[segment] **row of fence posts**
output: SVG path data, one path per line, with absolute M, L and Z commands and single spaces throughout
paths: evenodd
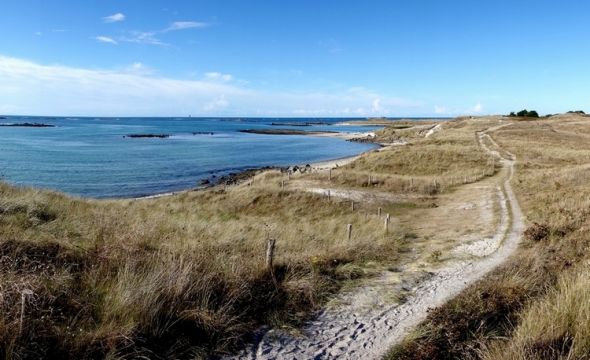
M 276 245 L 276 240 L 269 238 L 267 241 L 265 262 L 265 266 L 267 270 L 272 272 L 274 258 L 274 254 Z M 390 214 L 386 214 L 384 218 L 384 231 L 386 235 L 389 232 Z M 353 224 L 346 224 L 346 237 L 349 242 L 352 238 L 352 234 Z M 354 199 L 351 202 L 351 209 L 353 213 L 356 209 Z M 382 217 L 382 208 L 378 206 L 377 213 L 378 217 Z M 331 182 L 332 178 L 332 169 L 328 169 L 328 178 Z M 326 193 L 325 193 L 329 201 L 331 198 L 331 191 L 329 188 Z M 369 175 L 368 184 L 371 185 L 374 179 L 371 174 Z M 285 180 L 281 180 L 281 184 L 280 185 L 282 189 L 285 187 Z M 287 179 L 290 180 L 291 173 L 287 171 Z M 252 183 L 251 181 L 248 184 L 250 187 Z M 413 185 L 413 178 L 412 180 L 411 180 Z
M 272 271 L 274 252 L 276 244 L 276 239 L 268 239 L 267 244 L 265 265 L 268 270 Z M 384 230 L 385 234 L 389 234 L 390 214 L 386 214 L 384 218 Z M 346 237 L 349 242 L 352 238 L 352 231 L 353 227 L 352 224 L 346 224 Z M 368 184 L 369 186 L 373 184 L 374 179 L 372 175 L 368 175 Z M 328 171 L 328 180 L 332 181 L 332 170 L 331 167 Z M 382 217 L 382 209 L 380 206 L 377 210 L 378 217 Z M 326 193 L 328 200 L 331 200 L 331 192 L 329 188 Z M 410 177 L 410 188 L 414 188 L 414 179 Z M 351 210 L 355 212 L 355 202 L 351 200 Z M 433 182 L 434 187 L 438 187 L 439 184 L 436 178 Z M 287 179 L 291 180 L 291 172 L 287 170 Z M 281 188 L 284 189 L 285 185 L 285 180 L 281 180 Z M 495 170 L 495 163 L 492 161 L 492 175 Z M 464 183 L 468 183 L 468 177 L 464 175 Z M 452 178 L 451 184 L 455 186 L 455 178 Z M 482 177 L 485 177 L 485 169 L 482 172 Z M 251 186 L 253 182 L 249 181 L 248 185 Z M 474 181 L 470 176 L 469 180 Z
M 463 183 L 464 184 L 477 181 L 478 180 L 477 176 L 464 176 Z M 374 184 L 377 181 L 376 178 L 369 174 L 367 184 L 370 186 Z M 492 159 L 491 166 L 491 175 L 493 175 L 495 168 L 495 159 Z M 453 186 L 459 183 L 455 177 L 452 177 L 450 182 L 452 187 Z M 409 188 L 412 189 L 414 188 L 414 179 L 410 177 L 409 184 Z M 436 189 L 440 184 L 437 179 L 433 179 L 433 185 Z M 332 179 L 332 169 L 329 169 L 328 174 L 328 180 L 331 181 Z M 286 183 L 285 180 L 281 180 L 280 188 L 284 189 Z M 287 170 L 287 180 L 291 180 L 291 172 Z M 486 177 L 486 170 L 482 170 L 481 178 Z M 248 180 L 248 186 L 252 186 L 252 180 Z M 330 198 L 330 192 L 328 189 L 328 198 Z

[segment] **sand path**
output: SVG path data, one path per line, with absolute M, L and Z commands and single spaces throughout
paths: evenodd
M 517 248 L 523 228 L 522 214 L 510 183 L 514 170 L 514 155 L 488 147 L 485 143 L 485 138 L 495 149 L 497 145 L 487 133 L 501 128 L 497 127 L 477 133 L 479 145 L 490 154 L 500 159 L 503 166 L 496 189 L 500 207 L 500 218 L 491 237 L 480 236 L 477 241 L 457 246 L 452 253 L 462 255 L 464 260 L 451 260 L 422 278 L 416 280 L 408 290 L 412 293 L 402 305 L 391 301 L 391 293 L 399 291 L 400 283 L 393 273 L 387 272 L 351 290 L 341 293 L 337 298 L 339 306 L 329 307 L 320 313 L 302 329 L 302 335 L 297 336 L 275 329 L 260 332 L 257 342 L 232 358 L 248 359 L 376 359 L 381 357 L 394 345 L 402 341 L 409 331 L 426 318 L 428 309 L 440 306 L 505 261 Z M 510 154 L 500 158 L 500 153 Z

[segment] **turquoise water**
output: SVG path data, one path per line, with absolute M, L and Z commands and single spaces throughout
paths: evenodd
M 57 190 L 76 195 L 98 198 L 113 198 L 145 196 L 195 187 L 200 180 L 250 168 L 266 166 L 284 166 L 292 164 L 302 164 L 350 156 L 371 149 L 374 145 L 349 142 L 340 139 L 302 136 L 264 135 L 240 133 L 243 129 L 288 128 L 303 130 L 324 130 L 350 132 L 371 131 L 377 127 L 341 126 L 336 124 L 345 119 L 320 119 L 333 125 L 317 125 L 305 127 L 271 126 L 272 122 L 306 122 L 319 121 L 312 119 L 279 119 L 123 118 L 67 118 L 9 117 L 0 121 L 4 123 L 35 122 L 56 125 L 52 128 L 0 127 L 0 178 L 9 183 Z M 151 138 L 130 139 L 123 136 L 138 133 L 163 133 L 172 135 L 167 139 Z M 213 135 L 196 134 L 192 132 L 213 132 Z

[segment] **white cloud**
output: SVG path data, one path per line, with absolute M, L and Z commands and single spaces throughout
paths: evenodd
M 129 73 L 141 75 L 150 75 L 154 73 L 155 71 L 150 67 L 140 62 L 134 62 L 134 63 L 130 65 L 125 67 L 124 70 Z
M 380 98 L 375 98 L 372 103 L 372 106 L 371 111 L 374 113 L 378 113 L 382 110 L 381 107 L 380 102 L 381 102 Z
M 0 96 L 3 108 L 10 109 L 11 113 L 32 115 L 97 116 L 178 116 L 186 115 L 253 116 L 373 116 L 376 103 L 382 115 L 399 116 L 409 116 L 417 112 L 427 112 L 426 107 L 420 102 L 385 95 L 360 87 L 325 92 L 321 91 L 265 91 L 248 88 L 239 82 L 222 80 L 234 78 L 226 74 L 212 75 L 205 75 L 199 80 L 181 80 L 157 76 L 146 66 L 139 62 L 118 70 L 85 69 L 60 65 L 46 65 L 27 60 L 0 56 Z
M 125 15 L 121 13 L 115 13 L 115 14 L 108 16 L 102 18 L 105 23 L 110 23 L 119 22 L 125 20 Z
M 161 31 L 164 32 L 174 31 L 181 30 L 195 28 L 200 28 L 207 27 L 209 24 L 203 22 L 187 21 L 176 21 L 178 22 L 173 22 L 169 27 Z
M 36 36 L 42 36 L 42 32 L 40 31 L 38 31 L 34 33 Z
M 159 45 L 166 46 L 170 44 L 163 42 L 158 38 L 158 34 L 164 34 L 171 31 L 175 31 L 193 28 L 200 28 L 208 26 L 208 24 L 203 22 L 185 21 L 173 22 L 169 27 L 162 30 L 156 31 L 128 31 L 125 35 L 118 38 L 119 41 L 124 42 L 143 44 L 154 45 Z
M 479 101 L 472 109 L 473 112 L 478 113 L 482 112 L 483 110 L 483 106 Z
M 233 76 L 229 74 L 225 74 L 217 72 L 209 72 L 205 74 L 205 78 L 209 80 L 216 81 L 221 81 L 228 82 L 232 80 Z
M 114 44 L 114 45 L 118 44 L 117 41 L 110 37 L 104 36 L 96 36 L 95 39 L 100 42 Z
M 119 38 L 120 41 L 135 43 L 143 44 L 158 45 L 168 45 L 155 37 L 156 32 L 132 31 L 125 36 Z

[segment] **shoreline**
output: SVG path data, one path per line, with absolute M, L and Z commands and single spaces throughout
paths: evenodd
M 376 147 L 372 149 L 367 150 L 355 155 L 342 157 L 334 159 L 322 160 L 304 164 L 298 164 L 294 163 L 284 166 L 271 166 L 255 167 L 230 173 L 222 176 L 215 181 L 211 181 L 211 177 L 200 180 L 203 181 L 208 181 L 208 183 L 194 188 L 190 188 L 182 190 L 136 197 L 125 197 L 117 199 L 100 199 L 103 200 L 143 200 L 156 199 L 164 197 L 168 197 L 188 192 L 208 190 L 220 186 L 227 186 L 236 185 L 250 179 L 259 173 L 266 171 L 274 170 L 285 171 L 296 166 L 300 168 L 305 168 L 308 164 L 312 171 L 324 171 L 346 165 L 356 160 L 365 154 L 374 151 L 379 151 L 383 148 L 390 145 L 385 146 L 381 144 L 375 143 Z
M 172 196 L 188 192 L 197 191 L 201 191 L 214 188 L 221 185 L 227 186 L 235 185 L 250 179 L 261 172 L 275 169 L 283 172 L 294 167 L 305 168 L 309 165 L 312 170 L 321 171 L 335 168 L 349 164 L 360 157 L 364 154 L 373 151 L 379 151 L 383 148 L 393 144 L 382 144 L 375 141 L 376 137 L 375 131 L 369 132 L 356 132 L 352 133 L 344 132 L 326 132 L 316 133 L 310 132 L 299 134 L 303 136 L 326 137 L 339 138 L 348 141 L 357 141 L 363 138 L 365 143 L 373 143 L 375 147 L 355 155 L 332 159 L 322 160 L 310 163 L 302 164 L 298 164 L 292 163 L 285 166 L 271 166 L 255 167 L 231 172 L 218 178 L 207 177 L 197 181 L 202 182 L 202 185 L 192 188 L 149 195 L 136 197 L 123 197 L 118 200 L 146 200 Z M 283 134 L 267 134 L 272 135 L 280 136 Z

